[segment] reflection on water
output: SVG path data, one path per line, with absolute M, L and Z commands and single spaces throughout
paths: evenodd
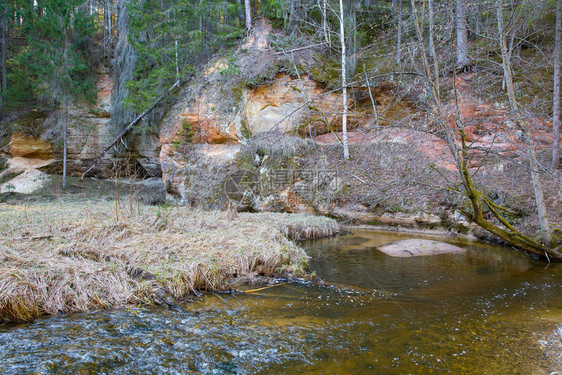
M 392 258 L 376 250 L 376 246 L 386 242 L 413 237 L 389 233 L 359 231 L 354 234 L 331 239 L 308 242 L 304 244 L 312 258 L 311 267 L 319 277 L 333 286 L 287 284 L 245 295 L 207 296 L 198 302 L 185 304 L 183 312 L 154 308 L 136 308 L 42 319 L 26 324 L 0 327 L 0 374 L 51 373 L 179 374 L 192 373 L 239 374 L 270 373 L 356 374 L 369 373 L 399 374 L 436 373 L 464 373 L 511 374 L 548 373 L 549 366 L 541 357 L 540 339 L 562 321 L 562 263 L 547 267 L 518 252 L 477 243 L 459 242 L 454 244 L 467 247 L 467 253 L 413 258 Z

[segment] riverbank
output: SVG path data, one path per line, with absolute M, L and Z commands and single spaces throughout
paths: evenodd
M 131 304 L 170 304 L 201 291 L 228 290 L 230 280 L 240 277 L 290 275 L 304 274 L 308 256 L 292 241 L 334 235 L 340 228 L 332 219 L 299 214 L 212 212 L 197 211 L 184 207 L 161 206 L 155 207 L 134 202 L 88 201 L 84 202 L 62 201 L 51 203 L 21 204 L 0 204 L 0 245 L 3 251 L 0 261 L 0 323 L 25 321 L 46 315 L 88 311 Z

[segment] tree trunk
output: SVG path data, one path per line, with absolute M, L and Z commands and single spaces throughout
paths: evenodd
M 499 40 L 501 48 L 502 61 L 502 65 L 504 74 L 504 82 L 506 86 L 507 90 L 509 103 L 511 111 L 516 111 L 518 107 L 515 97 L 510 55 L 507 46 L 506 34 L 504 30 L 503 22 L 502 1 L 498 1 L 496 10 L 497 16 L 497 20 L 499 36 Z
M 64 120 L 63 127 L 63 172 L 62 189 L 66 189 L 67 164 L 67 136 L 68 114 L 68 101 L 69 100 L 65 99 L 63 104 L 65 108 Z
M 551 239 L 548 218 L 546 214 L 546 208 L 544 200 L 544 195 L 540 179 L 538 165 L 535 154 L 534 146 L 531 141 L 527 138 L 525 126 L 523 125 L 521 130 L 524 132 L 524 140 L 530 152 L 530 157 L 529 161 L 530 171 L 537 206 L 539 223 L 543 240 L 545 246 L 550 246 Z M 510 110 L 514 112 L 518 110 L 518 105 L 515 97 L 510 54 L 507 47 L 506 33 L 503 24 L 502 2 L 498 1 L 497 6 L 497 17 L 498 29 L 501 47 L 502 59 L 502 64 L 504 72 L 504 79 L 507 89 Z
M 553 138 L 552 161 L 552 169 L 557 170 L 560 158 L 559 154 L 560 132 L 560 103 L 561 99 L 560 90 L 560 74 L 562 54 L 562 0 L 557 0 L 556 21 L 556 34 L 554 56 L 554 79 L 553 102 Z
M 464 130 L 460 129 L 461 145 L 461 151 L 457 154 L 459 157 L 459 171 L 463 180 L 463 185 L 472 207 L 472 213 L 464 213 L 475 223 L 494 235 L 513 245 L 530 252 L 542 256 L 549 256 L 557 260 L 562 260 L 562 254 L 559 249 L 553 249 L 541 244 L 522 234 L 518 231 L 502 217 L 499 211 L 499 207 L 489 200 L 486 195 L 479 192 L 475 187 L 468 171 L 468 154 Z M 483 203 L 487 206 L 489 210 L 500 222 L 506 229 L 503 229 L 487 220 L 483 216 Z
M 535 194 L 535 199 L 537 207 L 539 223 L 540 227 L 543 244 L 547 247 L 551 245 L 551 238 L 549 222 L 547 215 L 547 213 L 542 186 L 535 153 L 533 149 L 532 150 L 530 162 L 532 183 L 534 188 Z
M 402 33 L 402 0 L 398 0 L 397 6 L 398 10 L 398 25 L 397 36 L 396 57 L 396 63 L 400 65 L 401 59 L 401 55 Z
M 1 50 L 0 63 L 1 85 L 0 102 L 0 111 L 4 111 L 5 106 L 6 102 L 7 78 L 7 55 L 6 20 L 6 13 L 5 4 L 1 4 L 4 6 L 0 10 L 0 46 Z
M 429 12 L 430 29 L 429 32 L 429 51 L 430 55 L 433 59 L 434 77 L 437 94 L 440 98 L 440 92 L 439 85 L 440 87 L 439 72 L 438 59 L 436 53 L 434 38 L 434 27 L 435 29 L 434 21 L 434 17 L 433 0 L 429 0 L 428 4 Z
M 250 0 L 246 0 L 244 1 L 245 7 L 245 21 L 246 29 L 251 32 L 252 26 L 251 5 L 251 1 Z
M 176 82 L 178 82 L 179 84 L 180 78 L 179 60 L 178 41 L 177 36 L 176 36 L 174 41 L 175 55 L 175 62 L 176 78 Z
M 347 79 L 346 75 L 347 69 L 347 60 L 346 45 L 344 17 L 344 9 L 343 0 L 339 0 L 340 12 L 339 16 L 340 22 L 340 42 L 342 51 L 341 52 L 341 67 L 343 111 L 342 116 L 342 142 L 344 155 L 344 159 L 349 159 L 348 139 L 347 130 L 347 112 L 348 108 L 347 99 Z
M 433 100 L 439 115 L 441 117 L 443 113 L 442 108 L 441 102 L 436 82 L 432 77 L 424 43 L 423 35 L 418 18 L 417 13 L 417 9 L 415 5 L 415 0 L 411 0 L 410 5 L 412 10 L 414 23 L 418 40 L 418 45 L 420 50 L 424 72 L 427 80 L 431 96 Z
M 434 52 L 435 50 L 434 41 L 434 31 L 435 27 L 434 20 L 434 15 L 433 0 L 428 0 L 428 4 L 429 26 L 429 56 L 432 58 L 436 57 Z
M 299 7 L 300 7 L 299 0 L 290 0 L 289 9 L 289 13 L 288 26 L 287 28 L 290 34 L 293 34 L 297 29 L 297 15 Z
M 468 55 L 468 34 L 466 18 L 466 0 L 457 0 L 456 5 L 456 12 L 455 16 L 456 22 L 456 68 L 461 69 L 469 65 L 470 61 Z
M 328 23 L 327 16 L 328 18 L 327 9 L 327 0 L 319 0 L 323 3 L 321 4 L 322 16 L 322 27 L 325 41 L 328 45 L 329 46 L 331 45 L 331 41 L 330 34 L 328 28 Z
M 357 14 L 356 9 L 356 0 L 347 0 L 345 4 L 344 26 L 347 30 L 346 37 L 346 45 L 347 59 L 346 63 L 347 71 L 346 73 L 348 78 L 352 78 L 355 73 L 357 64 L 356 49 L 357 42 L 356 33 Z

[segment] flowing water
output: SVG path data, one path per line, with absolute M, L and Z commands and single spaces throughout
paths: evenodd
M 548 373 L 552 368 L 542 356 L 542 343 L 562 320 L 562 264 L 545 265 L 511 249 L 464 241 L 454 243 L 467 248 L 467 253 L 410 258 L 393 258 L 376 250 L 376 246 L 386 242 L 414 237 L 410 235 L 368 231 L 358 231 L 336 238 L 302 243 L 311 256 L 311 270 L 329 286 L 290 283 L 243 295 L 208 295 L 198 301 L 183 304 L 183 312 L 160 308 L 131 308 L 40 319 L 30 323 L 0 327 L 0 374 L 88 374 L 92 373 L 121 374 L 177 374 L 196 373 L 229 374 L 281 373 L 286 374 L 360 374 L 369 373 L 392 374 L 535 374 Z

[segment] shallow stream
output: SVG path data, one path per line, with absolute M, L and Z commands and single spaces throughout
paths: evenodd
M 0 374 L 88 374 L 92 373 L 131 374 L 184 374 L 188 373 L 239 374 L 272 373 L 295 374 L 434 374 L 448 373 L 457 374 L 548 374 L 552 368 L 542 356 L 542 343 L 562 320 L 562 264 L 546 265 L 512 249 L 465 241 L 453 242 L 467 249 L 466 253 L 410 258 L 393 258 L 378 251 L 375 247 L 387 242 L 420 236 L 372 231 L 357 231 L 335 238 L 302 243 L 311 257 L 311 270 L 329 285 L 290 283 L 243 295 L 208 295 L 198 301 L 184 304 L 182 312 L 161 308 L 131 308 L 40 319 L 29 323 L 0 327 Z

